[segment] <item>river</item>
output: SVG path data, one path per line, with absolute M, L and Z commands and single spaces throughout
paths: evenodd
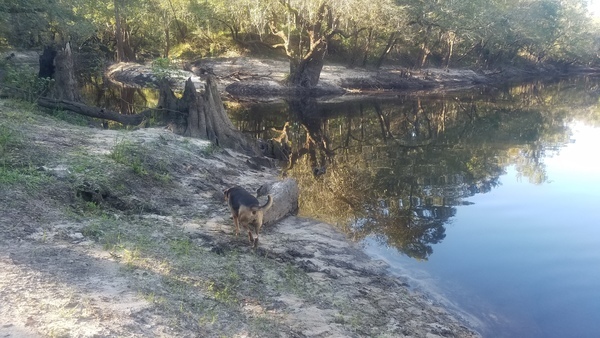
M 364 247 L 368 254 L 389 264 L 391 272 L 407 278 L 414 289 L 428 293 L 432 300 L 454 309 L 487 337 L 597 337 L 600 330 L 600 163 L 598 159 L 600 140 L 600 78 L 577 77 L 548 83 L 536 82 L 511 86 L 432 95 L 401 95 L 347 102 L 327 103 L 305 100 L 265 105 L 242 106 L 230 111 L 236 125 L 253 136 L 274 136 L 270 128 L 281 129 L 286 121 L 293 152 L 283 174 L 298 179 L 301 191 L 300 215 L 320 219 L 336 225 Z

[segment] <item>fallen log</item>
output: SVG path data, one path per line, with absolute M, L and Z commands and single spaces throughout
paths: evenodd
M 271 195 L 273 199 L 273 204 L 271 208 L 265 212 L 263 219 L 263 224 L 268 225 L 272 224 L 288 216 L 297 214 L 298 210 L 299 187 L 296 181 L 290 178 L 287 178 L 282 181 L 278 181 L 265 184 L 257 189 L 257 197 Z
M 140 113 L 131 115 L 126 115 L 104 109 L 104 108 L 89 106 L 78 102 L 66 100 L 49 98 L 47 97 L 40 97 L 37 102 L 39 106 L 52 109 L 58 109 L 71 111 L 85 116 L 115 121 L 127 125 L 140 125 L 146 118 L 150 117 L 153 111 L 157 109 L 151 109 L 145 110 Z

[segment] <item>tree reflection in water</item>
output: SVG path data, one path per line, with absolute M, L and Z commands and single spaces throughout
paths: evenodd
M 289 121 L 289 137 L 296 156 L 284 173 L 298 180 L 301 192 L 300 209 L 302 215 L 313 217 L 339 226 L 357 240 L 370 236 L 414 258 L 425 260 L 434 252 L 432 246 L 446 238 L 445 226 L 456 213 L 456 206 L 469 203 L 464 200 L 476 194 L 488 192 L 499 184 L 499 179 L 508 165 L 514 165 L 522 177 L 539 184 L 547 180 L 542 158 L 570 140 L 566 110 L 574 106 L 593 107 L 599 102 L 597 92 L 581 90 L 581 86 L 594 86 L 593 82 L 582 78 L 546 84 L 540 83 L 526 84 L 491 93 L 481 91 L 424 96 L 406 96 L 384 99 L 337 103 L 318 103 L 314 100 L 291 101 L 286 104 L 250 107 L 254 114 L 242 109 L 232 113 L 238 127 L 252 132 L 256 137 L 268 138 L 270 128 L 280 128 Z M 321 168 L 320 175 L 315 175 L 315 168 Z M 598 119 L 597 113 L 586 117 Z M 571 85 L 574 91 L 566 90 Z

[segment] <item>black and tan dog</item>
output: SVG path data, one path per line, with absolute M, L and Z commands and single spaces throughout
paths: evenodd
M 248 236 L 251 244 L 255 247 L 257 247 L 259 233 L 263 223 L 264 212 L 272 206 L 273 202 L 271 195 L 268 195 L 268 202 L 262 206 L 260 206 L 258 199 L 242 188 L 238 186 L 234 186 L 224 191 L 226 201 L 227 201 L 231 211 L 236 229 L 236 237 L 239 233 L 240 223 L 248 230 Z M 252 231 L 252 224 L 254 227 L 256 238 L 253 238 Z

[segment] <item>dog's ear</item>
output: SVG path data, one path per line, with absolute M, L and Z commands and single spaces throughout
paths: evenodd
M 227 188 L 229 189 L 225 189 L 223 192 L 225 199 L 228 199 L 230 191 L 231 188 Z

